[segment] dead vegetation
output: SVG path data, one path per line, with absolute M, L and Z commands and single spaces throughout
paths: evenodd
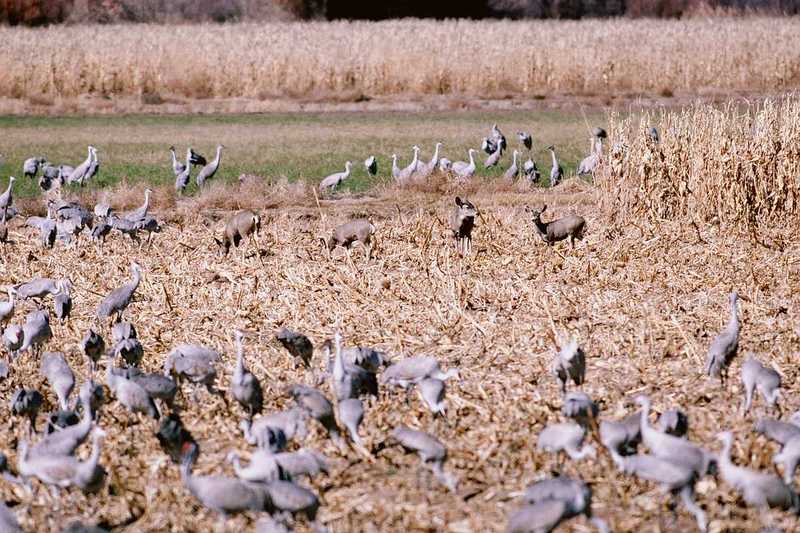
M 4 51 L 0 60 L 0 98 L 27 99 L 41 107 L 53 102 L 62 110 L 64 100 L 75 101 L 93 96 L 92 108 L 108 107 L 110 100 L 132 97 L 155 109 L 177 99 L 295 99 L 311 101 L 360 101 L 378 97 L 430 96 L 443 95 L 486 98 L 535 97 L 539 95 L 672 95 L 786 90 L 800 86 L 800 60 L 795 52 L 800 20 L 790 17 L 747 17 L 674 20 L 498 21 L 441 21 L 329 22 L 204 25 L 149 25 L 63 26 L 40 29 L 0 28 Z M 638 44 L 620 48 L 619 42 Z M 705 52 L 687 54 L 687 49 Z M 29 43 L 36 42 L 35 54 Z
M 706 346 L 725 320 L 728 291 L 743 294 L 741 353 L 752 351 L 781 370 L 786 389 L 784 411 L 800 408 L 794 355 L 800 347 L 798 245 L 792 242 L 783 253 L 753 245 L 738 235 L 702 223 L 696 233 L 678 221 L 609 223 L 598 207 L 599 191 L 579 181 L 569 180 L 554 191 L 521 192 L 496 186 L 463 190 L 376 190 L 368 197 L 348 197 L 319 204 L 299 185 L 274 185 L 272 196 L 234 195 L 213 188 L 196 199 L 183 199 L 168 216 L 165 190 L 154 193 L 155 210 L 170 222 L 149 249 L 115 235 L 102 250 L 85 243 L 75 249 L 40 250 L 14 223 L 0 262 L 0 285 L 42 276 L 71 278 L 75 311 L 68 325 L 55 324 L 50 350 L 62 350 L 82 381 L 89 371 L 77 348 L 102 294 L 127 279 L 130 259 L 141 263 L 145 277 L 129 312 L 145 348 L 144 369 L 158 372 L 167 354 L 178 342 L 204 343 L 224 353 L 218 386 L 228 389 L 235 354 L 231 335 L 234 328 L 263 332 L 264 338 L 247 343 L 249 368 L 264 384 L 267 412 L 290 404 L 283 391 L 288 382 L 314 383 L 312 372 L 300 369 L 270 335 L 283 326 L 308 334 L 319 347 L 340 320 L 346 343 L 372 345 L 394 356 L 433 354 L 448 368 L 461 368 L 461 380 L 448 382 L 449 420 L 434 420 L 418 397 L 389 390 L 368 406 L 361 436 L 373 448 L 401 423 L 433 432 L 449 447 L 448 470 L 459 477 L 459 492 L 450 493 L 417 468 L 418 459 L 390 448 L 368 461 L 352 451 L 345 458 L 313 423 L 306 445 L 323 451 L 334 460 L 331 474 L 312 483 L 322 502 L 320 519 L 336 531 L 502 531 L 508 514 L 519 506 L 512 495 L 530 481 L 549 475 L 555 464 L 551 456 L 536 451 L 536 436 L 546 424 L 561 419 L 559 384 L 549 371 L 553 331 L 578 338 L 587 355 L 587 392 L 600 403 L 601 416 L 618 418 L 634 410 L 630 400 L 639 393 L 649 393 L 658 412 L 678 405 L 690 415 L 690 439 L 714 449 L 713 434 L 727 428 L 736 431 L 736 461 L 763 470 L 772 470 L 771 457 L 778 447 L 751 432 L 753 420 L 764 413 L 760 403 L 745 419 L 733 411 L 742 399 L 737 378 L 723 389 L 702 379 Z M 33 481 L 33 493 L 3 483 L 0 495 L 11 504 L 26 530 L 54 530 L 75 517 L 108 524 L 127 524 L 126 531 L 244 530 L 257 517 L 247 514 L 224 521 L 200 508 L 180 483 L 178 468 L 165 459 L 153 434 L 157 426 L 146 417 L 135 420 L 114 401 L 104 407 L 99 423 L 109 432 L 100 462 L 110 471 L 109 486 L 95 497 L 65 490 L 56 508 L 44 486 Z M 614 531 L 693 530 L 694 520 L 679 507 L 676 524 L 659 488 L 617 474 L 604 451 L 595 461 L 567 462 L 564 470 L 593 484 L 595 516 L 607 519 Z M 246 449 L 238 428 L 239 408 L 227 409 L 218 398 L 185 385 L 178 398 L 182 418 L 202 447 L 197 473 L 232 471 L 222 460 L 231 448 Z M 707 510 L 713 531 L 754 531 L 767 522 L 796 531 L 797 520 L 779 512 L 762 513 L 739 506 L 730 488 L 708 476 L 698 486 L 697 502 Z M 586 218 L 586 238 L 572 251 L 563 243 L 550 248 L 534 233 L 523 208 L 547 202 L 552 218 L 574 212 Z M 228 209 L 259 208 L 263 222 L 259 253 L 249 243 L 222 260 L 212 239 Z M 370 262 L 359 248 L 324 253 L 319 241 L 338 223 L 367 214 L 377 226 L 376 245 Z M 455 254 L 446 220 L 456 191 L 479 207 L 470 258 Z M 39 375 L 39 363 L 26 354 L 13 363 L 10 378 L 0 383 L 0 413 L 7 417 L 10 392 L 24 384 L 46 390 L 50 408 L 56 400 Z M 1 448 L 15 465 L 15 448 L 28 431 L 24 423 L 10 419 L 0 427 Z M 316 374 L 325 366 L 318 351 L 311 363 Z M 731 376 L 738 376 L 742 358 L 733 362 Z M 134 190 L 127 205 L 136 205 L 142 197 Z

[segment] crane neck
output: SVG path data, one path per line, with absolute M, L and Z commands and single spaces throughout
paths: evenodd
M 243 344 L 240 338 L 236 338 L 237 351 L 237 355 L 236 368 L 235 373 L 241 377 L 244 373 L 244 361 Z
M 435 149 L 434 154 L 432 158 L 432 162 L 434 162 L 438 161 L 440 149 L 440 145 L 437 143 L 435 147 Z
M 335 342 L 335 349 L 334 372 L 334 381 L 338 382 L 342 380 L 344 376 L 344 366 L 342 358 L 341 349 L 341 342 L 337 335 Z
M 557 158 L 556 157 L 555 151 L 554 149 L 550 149 L 552 161 L 553 166 L 556 167 L 558 166 Z
M 474 159 L 473 153 L 471 150 L 469 153 L 470 165 L 474 165 L 475 164 Z
M 188 169 L 191 165 L 191 149 L 187 149 L 186 156 L 186 163 L 185 165 Z M 173 161 L 175 161 L 175 156 L 173 151 Z
M 216 156 L 214 162 L 215 165 L 218 165 L 220 160 L 222 147 L 220 146 L 218 146 L 216 152 Z

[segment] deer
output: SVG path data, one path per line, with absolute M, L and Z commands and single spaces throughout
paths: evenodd
M 456 195 L 455 202 L 455 207 L 451 213 L 450 218 L 450 224 L 453 236 L 456 241 L 457 250 L 463 255 L 469 255 L 471 252 L 471 236 L 478 210 L 470 201 L 462 199 Z
M 338 246 L 349 248 L 356 242 L 361 243 L 367 250 L 367 257 L 371 259 L 372 251 L 372 237 L 376 231 L 375 225 L 369 220 L 365 218 L 358 218 L 335 227 L 330 238 L 326 241 L 321 239 L 323 246 L 327 248 L 329 252 L 334 250 Z
M 241 210 L 227 221 L 221 241 L 215 237 L 214 239 L 220 249 L 222 255 L 226 257 L 230 249 L 231 245 L 238 247 L 242 240 L 249 236 L 257 237 L 261 223 L 261 219 L 259 215 L 249 210 Z
M 575 246 L 575 239 L 582 240 L 585 227 L 585 219 L 577 215 L 569 215 L 553 221 L 545 223 L 541 221 L 541 214 L 547 209 L 547 205 L 543 205 L 542 209 L 532 209 L 526 205 L 525 211 L 531 214 L 532 220 L 538 233 L 543 240 L 545 242 L 552 246 L 555 242 L 563 240 L 569 237 L 572 248 Z

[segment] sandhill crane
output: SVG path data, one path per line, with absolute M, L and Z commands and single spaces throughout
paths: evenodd
M 142 413 L 156 419 L 160 418 L 160 414 L 153 399 L 141 385 L 125 377 L 114 372 L 112 361 L 109 358 L 107 369 L 106 380 L 108 385 L 120 403 L 133 413 Z
M 58 290 L 58 285 L 57 281 L 50 278 L 34 278 L 29 281 L 14 286 L 17 295 L 20 299 L 25 300 L 33 298 L 38 299 L 42 299 L 48 295 L 55 294 Z
M 99 161 L 97 157 L 97 151 L 94 147 L 91 150 L 91 161 L 89 166 L 86 172 L 80 182 L 80 185 L 83 186 L 85 182 L 89 181 L 98 173 L 100 165 Z
M 49 314 L 45 311 L 40 310 L 31 312 L 27 317 L 22 329 L 22 335 L 23 341 L 18 351 L 22 352 L 28 350 L 38 352 L 45 343 L 51 338 L 52 334 L 49 322 Z
M 11 509 L 10 510 L 4 501 L 0 501 L 0 531 L 7 533 L 21 533 L 23 532 L 15 515 Z
M 688 417 L 683 411 L 674 408 L 663 412 L 659 417 L 658 421 L 659 429 L 661 432 L 673 435 L 678 437 L 682 437 L 688 433 Z
M 114 290 L 105 297 L 97 309 L 96 315 L 101 320 L 108 319 L 115 314 L 118 321 L 122 318 L 122 314 L 132 300 L 135 292 L 138 287 L 141 280 L 141 268 L 136 262 L 132 262 L 130 268 L 132 275 L 132 280 L 128 283 L 121 286 Z
M 708 471 L 709 466 L 713 459 L 712 455 L 701 448 L 679 437 L 660 432 L 650 426 L 648 418 L 650 409 L 650 399 L 645 396 L 638 396 L 635 401 L 642 407 L 640 422 L 640 428 L 643 442 L 654 456 L 662 458 L 691 469 L 699 475 L 705 475 Z
M 24 337 L 23 328 L 15 324 L 8 325 L 3 331 L 2 340 L 5 347 L 12 356 L 15 358 L 23 343 Z
M 66 361 L 63 353 L 59 352 L 47 352 L 42 355 L 41 373 L 47 380 L 57 395 L 61 409 L 68 409 L 69 404 L 68 399 L 74 387 L 75 379 L 72 370 Z
M 352 163 L 348 160 L 345 164 L 345 168 L 344 172 L 340 172 L 329 175 L 320 182 L 319 188 L 320 192 L 331 191 L 335 190 L 340 184 L 350 176 L 352 167 Z
M 523 164 L 523 173 L 525 177 L 529 184 L 537 183 L 541 179 L 541 175 L 535 162 L 530 156 L 527 161 Z
M 519 170 L 518 161 L 519 151 L 515 149 L 512 154 L 512 163 L 510 167 L 504 172 L 504 178 L 508 180 L 513 182 L 517 178 L 519 174 Z
M 372 155 L 364 161 L 364 165 L 367 172 L 370 176 L 374 176 L 377 174 L 378 168 L 376 156 Z
M 647 134 L 650 141 L 654 144 L 658 144 L 660 141 L 660 137 L 658 129 L 655 127 L 650 127 L 648 130 Z
M 90 375 L 93 375 L 96 370 L 97 363 L 105 351 L 105 342 L 102 337 L 91 329 L 84 335 L 81 341 L 81 349 L 86 357 L 88 358 L 90 365 Z
M 581 161 L 578 166 L 576 172 L 577 176 L 589 174 L 593 175 L 600 163 L 602 156 L 602 140 L 598 138 L 592 137 L 590 140 L 591 143 L 590 154 Z
M 507 146 L 506 138 L 499 129 L 496 123 L 492 125 L 491 139 L 497 147 L 501 150 L 506 150 Z
M 499 161 L 502 154 L 502 150 L 498 147 L 485 161 L 484 168 L 487 169 L 496 165 Z
M 143 358 L 144 354 L 143 347 L 140 341 L 135 338 L 126 338 L 128 339 L 123 339 L 113 345 L 110 351 L 113 360 L 122 357 L 126 364 L 130 367 L 138 366 Z
M 498 147 L 496 143 L 491 139 L 487 137 L 484 137 L 481 144 L 481 150 L 490 155 L 495 152 L 498 151 Z
M 137 338 L 137 332 L 134 325 L 129 322 L 120 321 L 114 323 L 111 330 L 112 334 L 112 340 L 117 343 L 127 339 Z
M 392 161 L 392 176 L 395 180 L 399 180 L 401 175 L 401 170 L 397 164 L 397 155 L 393 153 L 391 157 Z
M 641 441 L 641 413 L 635 412 L 618 421 L 612 420 L 604 420 L 599 423 L 599 434 L 601 443 L 607 448 L 617 466 L 621 466 L 621 457 L 636 454 L 638 445 Z
M 800 425 L 794 423 L 793 421 L 787 422 L 766 418 L 761 418 L 756 421 L 754 425 L 754 431 L 758 433 L 763 434 L 768 438 L 777 442 L 785 446 L 789 441 L 800 435 Z
M 452 163 L 451 169 L 453 173 L 460 178 L 465 179 L 472 177 L 474 175 L 476 168 L 474 157 L 476 150 L 470 148 L 468 152 L 469 156 L 469 163 L 459 161 Z
M 148 214 L 149 209 L 150 205 L 150 195 L 152 194 L 152 190 L 147 187 L 144 191 L 144 200 L 142 205 L 136 209 L 129 212 L 123 215 L 123 218 L 133 222 L 137 222 L 143 220 Z
M 411 163 L 404 168 L 400 169 L 397 179 L 401 181 L 405 181 L 409 179 L 417 170 L 420 163 L 419 160 L 419 156 L 420 150 L 419 146 L 415 145 L 412 148 L 413 153 L 413 157 Z
M 783 469 L 783 479 L 785 484 L 792 486 L 793 484 L 795 471 L 800 460 L 800 437 L 795 437 L 786 442 L 781 451 L 773 456 L 773 463 L 777 465 L 782 465 Z
M 35 178 L 39 170 L 40 165 L 44 165 L 46 159 L 42 157 L 33 157 L 25 160 L 23 164 L 23 176 L 29 178 Z
M 436 358 L 429 356 L 413 356 L 398 361 L 390 365 L 383 373 L 381 377 L 382 382 L 388 385 L 397 385 L 405 388 L 413 383 L 417 383 L 426 378 L 435 378 L 445 381 L 453 377 L 459 377 L 458 369 L 454 368 L 450 369 L 445 372 L 441 370 L 439 362 Z
M 8 207 L 4 207 L 0 212 L 0 243 L 4 244 L 4 245 L 8 243 L 8 227 L 6 219 L 7 217 Z
M 197 345 L 181 344 L 174 348 L 168 355 L 164 365 L 164 375 L 169 376 L 174 373 L 180 378 L 187 378 L 190 382 L 204 384 L 209 392 L 216 393 L 214 386 L 217 373 L 214 364 L 220 360 L 220 354 L 214 350 L 206 347 Z
M 58 291 L 54 295 L 54 309 L 55 315 L 63 324 L 70 316 L 72 309 L 72 301 L 70 291 L 72 284 L 68 279 L 62 279 L 57 282 Z
M 537 450 L 556 453 L 563 451 L 571 458 L 575 460 L 580 460 L 586 457 L 594 458 L 597 452 L 592 444 L 583 444 L 586 432 L 584 427 L 574 423 L 559 423 L 548 425 L 540 432 L 537 442 Z
M 221 151 L 224 146 L 219 144 L 216 149 L 216 158 L 202 168 L 196 177 L 196 181 L 198 188 L 201 188 L 206 181 L 214 176 L 218 169 L 220 162 Z
M 317 497 L 313 492 L 290 481 L 276 480 L 265 485 L 272 505 L 276 511 L 285 512 L 293 514 L 304 514 L 310 522 L 315 523 L 316 519 L 316 515 L 319 507 L 319 501 Z M 318 528 L 312 527 L 315 531 Z
M 723 444 L 723 448 L 718 458 L 718 467 L 720 475 L 725 482 L 741 493 L 743 499 L 748 505 L 756 507 L 772 507 L 797 512 L 800 508 L 800 503 L 798 499 L 798 495 L 777 476 L 734 465 L 731 459 L 731 450 L 733 443 L 733 435 L 730 431 L 718 433 L 717 437 Z
M 743 409 L 744 413 L 748 412 L 752 404 L 753 391 L 757 388 L 765 402 L 771 407 L 776 406 L 780 394 L 781 378 L 777 371 L 764 365 L 750 354 L 745 360 L 742 366 L 741 373 L 741 377 L 745 394 Z
M 70 173 L 66 175 L 66 182 L 70 184 L 77 183 L 82 184 L 83 180 L 89 169 L 92 163 L 93 159 L 92 155 L 94 148 L 93 146 L 89 146 L 87 150 L 87 158 L 83 162 L 73 169 Z
M 169 377 L 158 373 L 145 373 L 135 367 L 129 367 L 123 370 L 122 375 L 140 386 L 149 394 L 151 398 L 163 400 L 169 408 L 173 406 L 174 398 L 177 392 L 177 383 Z
M 229 514 L 249 510 L 262 511 L 267 509 L 269 502 L 265 487 L 259 484 L 247 482 L 236 478 L 224 476 L 196 476 L 192 474 L 192 450 L 198 446 L 192 443 L 186 446 L 190 449 L 186 453 L 181 465 L 181 477 L 184 485 L 192 495 L 196 497 L 204 507 L 218 512 L 225 516 Z
M 586 369 L 585 354 L 578 344 L 576 339 L 572 339 L 570 342 L 563 346 L 559 353 L 555 357 L 552 364 L 552 369 L 555 375 L 561 384 L 562 394 L 566 394 L 567 381 L 572 380 L 575 385 L 579 386 L 584 383 Z
M 591 420 L 597 418 L 599 411 L 599 407 L 591 398 L 588 394 L 579 391 L 569 393 L 564 396 L 564 403 L 562 408 L 562 412 L 566 417 L 574 419 L 585 426 Z
M 339 419 L 348 431 L 351 439 L 357 446 L 363 447 L 363 443 L 358 433 L 359 426 L 363 420 L 364 412 L 364 408 L 360 399 L 354 398 L 350 398 L 338 402 L 338 411 Z
M 592 135 L 596 138 L 600 139 L 604 139 L 608 137 L 608 135 L 605 129 L 601 127 L 594 127 L 592 131 Z
M 361 346 L 342 347 L 342 356 L 345 366 L 350 365 L 355 365 L 360 367 L 369 372 L 376 373 L 382 368 L 392 363 L 386 354 L 373 348 Z M 335 358 L 330 357 L 327 362 L 327 372 L 332 374 Z
M 65 456 L 72 455 L 77 448 L 84 442 L 89 435 L 94 424 L 94 416 L 95 412 L 92 405 L 92 399 L 95 388 L 95 382 L 87 381 L 80 387 L 79 398 L 83 411 L 81 419 L 74 424 L 68 425 L 57 431 L 53 431 L 44 437 L 30 449 L 30 457 L 57 456 Z
M 239 456 L 237 452 L 233 450 L 227 454 L 226 460 L 233 464 L 235 473 L 238 478 L 245 481 L 256 482 L 270 482 L 282 478 L 283 474 L 282 469 L 276 460 L 274 454 L 264 450 L 256 450 L 251 454 L 250 463 L 246 468 L 241 465 Z
M 440 151 L 443 146 L 443 143 L 437 141 L 433 155 L 431 159 L 428 163 L 420 163 L 416 173 L 419 178 L 424 178 L 428 176 L 435 170 L 436 170 L 440 162 Z
M 445 414 L 446 404 L 445 400 L 446 386 L 444 381 L 439 378 L 426 378 L 420 381 L 417 386 L 420 394 L 425 403 L 434 416 Z
M 16 303 L 16 298 L 17 292 L 15 288 L 9 285 L 6 289 L 8 296 L 8 300 L 0 302 L 0 328 L 1 328 L 10 321 L 14 314 Z
M 261 413 L 263 406 L 263 394 L 261 385 L 257 378 L 250 372 L 246 369 L 244 359 L 244 350 L 243 345 L 244 333 L 239 330 L 234 330 L 234 336 L 236 345 L 237 355 L 236 364 L 231 385 L 231 390 L 234 397 L 244 408 L 248 410 L 248 415 L 251 421 L 255 413 Z
M 550 174 L 550 186 L 553 187 L 557 185 L 561 182 L 564 173 L 563 169 L 559 164 L 555 152 L 555 148 L 553 144 L 547 148 L 551 152 L 552 166 Z
M 180 172 L 176 172 L 175 189 L 176 193 L 182 194 L 185 189 L 188 185 L 190 180 L 191 166 L 191 149 L 187 149 L 186 156 L 186 163 L 181 165 L 184 169 Z M 173 160 L 174 158 L 174 151 L 173 153 Z M 174 163 L 173 164 L 173 168 L 175 168 Z
M 13 201 L 13 195 L 12 191 L 14 182 L 16 178 L 12 176 L 9 179 L 8 185 L 4 193 L 0 194 L 0 209 L 4 209 L 8 208 L 12 205 Z
M 284 472 L 292 479 L 304 476 L 311 478 L 315 477 L 322 472 L 328 474 L 327 458 L 320 453 L 306 448 L 302 448 L 294 452 L 283 452 L 272 455 Z
M 10 408 L 13 415 L 20 416 L 27 416 L 29 423 L 29 435 L 35 433 L 35 426 L 36 418 L 43 402 L 43 397 L 41 393 L 34 389 L 23 389 L 15 390 L 10 403 Z
M 345 365 L 342 357 L 341 334 L 337 331 L 334 336 L 335 352 L 335 357 L 333 373 L 333 387 L 337 400 L 341 401 L 350 398 L 356 398 L 362 395 L 369 394 L 377 396 L 378 392 L 377 380 L 374 374 L 354 365 Z M 325 350 L 329 352 L 330 348 L 330 343 L 326 343 Z
M 444 464 L 447 459 L 447 451 L 444 445 L 437 439 L 433 436 L 425 432 L 409 428 L 405 426 L 399 426 L 392 431 L 391 438 L 401 445 L 404 450 L 416 453 L 420 458 L 424 464 L 430 468 L 437 479 L 451 491 L 455 491 L 456 487 L 456 479 L 450 474 L 444 471 Z
M 181 163 L 176 156 L 176 151 L 174 146 L 170 146 L 169 149 L 171 155 L 172 167 L 174 173 L 176 178 L 182 174 L 190 164 L 191 153 L 190 149 L 187 149 L 187 163 L 185 164 Z
M 299 407 L 305 411 L 309 416 L 321 423 L 331 438 L 338 440 L 340 435 L 334 414 L 333 407 L 330 401 L 317 389 L 303 385 L 293 385 L 289 387 L 288 391 Z
M 297 333 L 286 328 L 283 328 L 276 333 L 275 337 L 286 350 L 295 357 L 301 359 L 306 368 L 310 366 L 311 361 L 313 354 L 313 345 L 309 338 L 301 333 Z
M 718 377 L 723 383 L 727 373 L 727 369 L 732 359 L 736 356 L 738 349 L 740 326 L 737 314 L 737 304 L 738 296 L 736 292 L 732 292 L 729 297 L 730 305 L 730 317 L 725 329 L 716 336 L 709 348 L 705 369 L 705 373 L 711 377 Z
M 162 419 L 158 430 L 156 436 L 160 446 L 164 452 L 168 454 L 174 463 L 179 464 L 184 457 L 194 461 L 199 453 L 199 448 L 191 434 L 184 426 L 178 414 L 171 412 L 168 416 Z M 190 452 L 184 455 L 184 451 Z
M 444 172 L 449 172 L 452 168 L 452 162 L 447 158 L 442 157 L 439 161 L 438 167 L 439 171 Z
M 707 525 L 706 515 L 693 499 L 694 485 L 698 475 L 693 469 L 684 465 L 675 463 L 665 459 L 650 455 L 633 455 L 635 456 L 622 458 L 622 469 L 624 473 L 660 484 L 664 490 L 676 495 L 680 494 L 684 506 L 695 516 L 698 527 L 701 531 L 706 531 Z
M 95 492 L 101 488 L 104 482 L 106 475 L 105 469 L 99 464 L 100 453 L 105 434 L 100 428 L 96 428 L 92 434 L 93 443 L 92 452 L 88 460 L 82 462 L 70 455 L 49 456 L 45 455 L 29 458 L 28 442 L 21 443 L 18 464 L 18 469 L 21 475 L 27 477 L 35 476 L 46 484 L 62 488 L 76 486 L 84 492 L 89 493 Z
M 543 511 L 555 502 L 561 502 L 566 506 L 558 522 L 583 514 L 596 526 L 598 530 L 604 533 L 608 533 L 608 526 L 602 519 L 593 517 L 591 508 L 592 500 L 592 492 L 590 486 L 580 479 L 574 479 L 567 476 L 561 476 L 553 478 L 544 479 L 527 486 L 522 497 L 528 506 L 540 505 L 539 509 Z M 551 515 L 546 511 L 542 513 L 526 513 L 536 515 L 538 519 L 545 518 Z M 532 530 L 536 530 L 535 525 Z
M 260 448 L 264 449 L 268 448 L 274 451 L 281 451 L 286 445 L 286 441 L 297 437 L 301 439 L 305 438 L 307 434 L 306 422 L 308 415 L 304 409 L 296 407 L 288 410 L 274 412 L 257 418 L 251 422 L 247 420 L 242 420 L 240 426 L 244 433 L 245 439 L 249 444 L 255 444 Z
M 532 148 L 532 138 L 531 134 L 523 131 L 518 131 L 517 134 L 518 138 L 523 145 L 526 149 L 531 150 Z

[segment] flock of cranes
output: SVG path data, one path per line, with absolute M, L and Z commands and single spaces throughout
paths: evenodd
M 9 377 L 23 359 L 37 362 L 50 391 L 21 387 L 8 399 L 11 414 L 28 421 L 28 438 L 17 447 L 16 475 L 0 454 L 4 479 L 25 485 L 33 477 L 49 488 L 56 500 L 64 489 L 93 494 L 103 489 L 109 474 L 100 459 L 108 427 L 101 427 L 101 413 L 113 399 L 128 412 L 160 421 L 154 438 L 180 471 L 182 483 L 200 504 L 224 516 L 243 511 L 268 512 L 258 524 L 262 531 L 285 531 L 291 517 L 304 517 L 316 531 L 326 529 L 317 521 L 321 499 L 301 481 L 327 473 L 329 458 L 318 451 L 302 447 L 309 422 L 318 424 L 343 456 L 352 450 L 368 460 L 394 444 L 418 456 L 421 464 L 449 493 L 458 494 L 459 472 L 447 466 L 448 447 L 433 434 L 398 424 L 371 450 L 361 435 L 365 414 L 386 389 L 416 390 L 433 417 L 447 416 L 447 381 L 460 378 L 458 368 L 443 369 L 435 356 L 416 355 L 398 359 L 369 346 L 347 346 L 337 326 L 329 339 L 317 345 L 304 334 L 284 327 L 273 336 L 303 371 L 311 373 L 315 385 L 295 383 L 283 388 L 291 407 L 265 413 L 266 386 L 248 369 L 246 342 L 255 333 L 235 328 L 230 334 L 235 363 L 229 367 L 216 347 L 178 343 L 164 358 L 161 373 L 146 373 L 140 368 L 145 355 L 133 322 L 126 319 L 144 274 L 138 263 L 130 263 L 131 280 L 106 294 L 94 311 L 94 325 L 79 339 L 89 376 L 80 385 L 63 352 L 45 349 L 62 346 L 66 340 L 54 338 L 50 317 L 68 323 L 73 312 L 70 279 L 33 278 L 10 285 L 0 305 L 1 340 L 9 358 L 0 365 L 0 377 Z M 794 472 L 800 461 L 800 412 L 785 421 L 761 417 L 754 428 L 784 446 L 773 461 L 783 469 L 782 477 L 733 464 L 731 456 L 734 435 L 723 430 L 717 435 L 722 448 L 716 453 L 687 439 L 689 419 L 678 407 L 663 411 L 656 427 L 650 423 L 650 399 L 642 395 L 635 400 L 641 409 L 619 420 L 601 419 L 599 405 L 582 389 L 587 380 L 587 358 L 577 339 L 557 343 L 551 372 L 562 393 L 564 421 L 550 423 L 539 433 L 536 448 L 541 454 L 555 454 L 559 471 L 565 457 L 572 461 L 596 460 L 604 452 L 618 472 L 657 484 L 680 501 L 702 531 L 708 530 L 708 515 L 695 500 L 695 485 L 705 476 L 716 475 L 749 505 L 800 512 L 800 499 L 794 487 Z M 240 417 L 241 444 L 255 447 L 244 466 L 236 449 L 225 456 L 236 475 L 196 475 L 192 469 L 202 449 L 179 414 L 178 391 L 199 387 L 222 398 L 229 416 Z M 592 513 L 592 488 L 579 477 L 555 475 L 526 487 L 507 523 L 508 532 L 545 532 L 572 518 L 583 514 L 599 531 L 610 531 L 606 521 Z M 74 202 L 50 201 L 47 218 L 29 217 L 25 224 L 41 231 L 44 246 L 88 228 L 100 240 L 113 229 L 134 238 L 138 231 L 156 231 L 160 224 L 151 213 L 149 188 L 140 207 L 122 214 L 101 203 L 91 211 Z M 781 377 L 750 354 L 742 363 L 743 413 L 750 411 L 757 391 L 767 408 L 780 409 Z M 730 294 L 730 321 L 709 345 L 704 375 L 724 381 L 739 348 L 738 294 Z M 562 240 L 581 240 L 587 224 L 581 216 L 571 215 L 546 223 L 540 219 L 547 207 L 528 209 L 534 231 L 549 245 Z M 475 173 L 475 149 L 469 150 L 469 161 L 450 162 L 440 156 L 442 145 L 437 143 L 432 160 L 421 163 L 416 145 L 411 166 L 395 170 L 402 180 L 442 170 L 464 179 Z M 448 221 L 459 253 L 469 255 L 478 208 L 468 200 L 457 196 Z M 359 243 L 370 250 L 377 227 L 362 217 L 337 226 L 322 244 L 327 250 Z M 261 217 L 247 209 L 230 217 L 219 244 L 222 254 L 260 232 Z M 193 166 L 202 167 L 196 177 L 199 186 L 217 172 L 222 146 L 210 164 L 188 147 L 184 164 L 170 147 L 177 190 L 184 190 Z M 482 146 L 489 155 L 485 165 L 497 164 L 508 143 L 495 124 Z M 591 153 L 579 166 L 591 172 L 601 159 L 604 130 L 594 131 Z M 90 147 L 85 170 L 73 169 L 74 183 L 83 183 L 96 173 L 96 150 Z M 0 531 L 20 531 L 13 512 L 0 502 Z M 13 206 L 13 177 L 0 199 L 4 225 Z M 320 188 L 335 188 L 353 169 L 349 160 L 344 172 L 327 177 Z M 557 184 L 564 174 L 551 145 L 551 183 Z M 517 178 L 520 151 L 514 150 L 508 178 Z M 38 428 L 41 408 L 48 403 L 57 407 Z M 322 379 L 313 372 L 315 351 L 322 354 Z M 86 442 L 91 442 L 91 454 L 83 461 L 75 453 Z M 518 132 L 519 141 L 528 151 L 533 147 L 530 134 Z M 370 174 L 378 172 L 374 156 L 364 162 Z M 26 177 L 35 178 L 38 170 L 27 164 L 37 159 L 26 161 Z M 531 158 L 521 166 L 527 177 L 530 167 Z M 104 380 L 111 399 L 97 380 Z M 23 306 L 29 311 L 18 321 Z
M 461 181 L 467 180 L 475 176 L 478 168 L 476 157 L 479 152 L 473 148 L 468 149 L 466 161 L 452 161 L 441 155 L 444 144 L 439 142 L 435 146 L 431 160 L 425 161 L 420 158 L 421 148 L 415 144 L 412 148 L 412 160 L 406 167 L 399 167 L 397 154 L 391 154 L 392 165 L 391 174 L 394 181 L 401 184 L 424 180 L 437 171 L 448 174 Z M 531 134 L 526 132 L 517 132 L 518 139 L 528 156 L 527 160 L 520 164 L 521 150 L 513 150 L 511 165 L 502 173 L 505 179 L 512 182 L 522 177 L 527 185 L 538 183 L 541 179 L 541 173 L 532 157 L 533 141 Z M 498 165 L 508 146 L 506 138 L 495 123 L 488 137 L 484 137 L 480 149 L 488 155 L 482 166 L 487 169 Z M 607 135 L 605 130 L 598 127 L 593 130 L 589 155 L 578 164 L 577 175 L 593 175 L 602 160 L 602 144 Z M 352 174 L 352 161 L 346 161 L 344 172 L 338 172 L 325 177 L 319 184 L 320 193 L 332 192 Z M 551 157 L 550 186 L 557 186 L 564 178 L 564 171 L 557 158 L 554 144 L 547 147 Z M 370 156 L 364 162 L 364 167 L 369 175 L 374 176 L 378 171 L 376 156 Z

